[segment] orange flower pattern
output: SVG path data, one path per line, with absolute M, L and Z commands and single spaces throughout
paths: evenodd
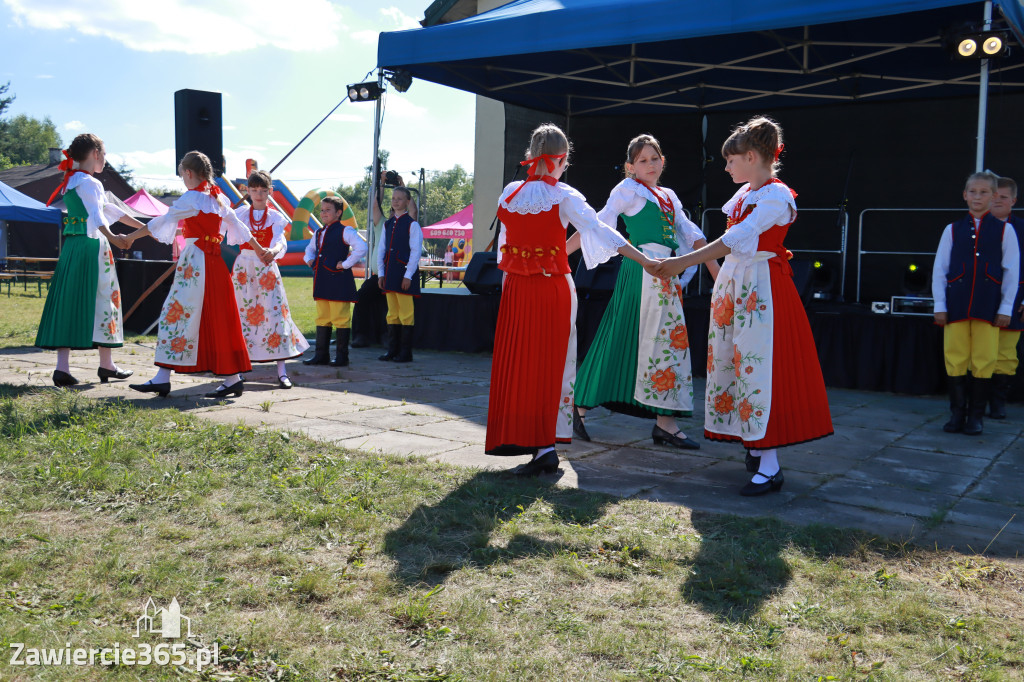
M 243 251 L 236 260 L 233 269 L 235 293 L 243 335 L 252 361 L 283 360 L 301 355 L 309 346 L 291 318 L 287 299 L 277 263 L 265 265 L 250 251 Z
M 754 411 L 752 404 L 747 399 L 743 399 L 739 404 L 738 413 L 742 422 L 748 422 Z
M 659 392 L 666 392 L 676 388 L 676 374 L 670 366 L 669 368 L 658 370 L 651 376 L 651 382 L 655 390 Z
M 172 352 L 177 354 L 183 352 L 186 348 L 187 341 L 185 337 L 180 336 L 171 340 L 170 346 Z
M 189 246 L 184 249 L 180 255 L 170 293 L 164 305 L 158 325 L 157 361 L 173 364 L 194 364 L 196 343 L 198 337 L 205 278 L 205 255 L 197 248 Z
M 117 325 L 114 320 L 110 320 L 107 325 L 107 329 L 111 337 L 112 336 L 116 335 L 117 331 Z
M 173 300 L 170 306 L 168 306 L 164 316 L 164 322 L 168 324 L 176 324 L 181 319 L 184 314 L 184 309 L 178 300 Z
M 116 289 L 111 292 L 110 300 L 115 307 L 120 307 L 120 291 Z
M 689 343 L 686 325 L 677 325 L 670 333 L 670 338 L 671 340 L 670 347 L 679 350 L 687 350 L 689 347 Z
M 714 409 L 719 414 L 725 414 L 731 412 L 733 409 L 734 403 L 732 395 L 727 392 L 723 392 L 714 398 Z
M 123 341 L 121 299 L 112 252 L 106 240 L 99 240 L 100 246 L 98 253 L 98 275 L 94 311 L 92 334 L 92 341 L 112 345 L 120 345 Z
M 183 269 L 182 274 L 184 279 L 188 280 L 192 279 L 195 275 L 195 270 L 190 264 Z
M 733 319 L 735 305 L 732 297 L 728 292 L 724 296 L 716 297 L 712 303 L 712 316 L 715 324 L 719 327 L 727 327 L 732 323 Z
M 644 405 L 677 411 L 686 412 L 692 409 L 692 373 L 689 355 L 689 340 L 681 303 L 677 295 L 677 279 L 673 277 L 662 279 L 643 274 L 639 336 L 639 365 L 634 386 L 634 399 Z

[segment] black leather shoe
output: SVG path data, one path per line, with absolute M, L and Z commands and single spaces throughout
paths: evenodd
M 573 433 L 583 441 L 591 441 L 591 438 L 586 430 L 583 418 L 579 413 L 577 408 L 574 405 L 573 410 Z
M 286 389 L 291 389 L 293 385 L 288 376 L 284 375 L 278 377 L 279 384 L 281 388 Z
M 350 329 L 346 328 L 338 328 L 336 331 L 336 351 L 335 360 L 330 363 L 333 367 L 345 367 L 349 365 L 349 351 Z
M 58 370 L 54 370 L 52 374 L 52 380 L 55 386 L 60 387 L 72 386 L 78 384 L 78 380 L 68 373 Z
M 683 449 L 699 449 L 701 445 L 687 437 L 679 438 L 680 430 L 673 434 L 655 425 L 652 431 L 652 436 L 653 442 L 657 445 L 666 444 Z
M 316 343 L 313 357 L 303 360 L 303 365 L 326 365 L 330 364 L 329 349 L 332 328 L 329 326 L 318 326 L 316 329 Z
M 745 467 L 747 472 L 752 473 L 757 473 L 760 463 L 760 457 L 753 456 L 749 450 L 747 450 L 745 458 Z
M 101 383 L 106 384 L 110 378 L 121 379 L 125 379 L 133 375 L 133 370 L 127 370 L 117 369 L 111 370 L 101 367 L 100 366 L 97 370 L 98 377 Z
M 412 349 L 414 333 L 415 329 L 413 325 L 401 325 L 400 334 L 400 349 L 399 354 L 392 360 L 397 363 L 408 363 L 413 361 Z
M 943 426 L 943 431 L 947 433 L 963 432 L 967 411 L 967 389 L 967 375 L 963 376 L 948 376 L 947 380 L 950 403 L 950 418 Z
M 511 474 L 525 478 L 538 476 L 542 473 L 555 473 L 558 469 L 559 460 L 556 451 L 552 450 L 536 458 L 509 471 Z
M 240 381 L 230 386 L 222 385 L 215 390 L 205 394 L 205 397 L 212 398 L 223 398 L 232 395 L 236 397 L 241 396 L 244 390 L 243 382 Z
M 156 383 L 150 381 L 142 384 L 130 384 L 129 388 L 139 392 L 148 393 L 156 393 L 161 397 L 167 397 L 170 391 L 170 382 Z
M 1005 374 L 993 374 L 991 388 L 989 398 L 989 411 L 988 416 L 993 419 L 1001 420 L 1006 418 L 1005 406 L 1013 376 Z
M 761 483 L 749 482 L 739 491 L 742 496 L 757 496 L 765 494 L 769 492 L 778 492 L 781 488 L 784 482 L 782 470 L 780 469 L 775 475 L 768 477 L 766 481 Z M 758 474 L 764 478 L 766 477 L 762 474 Z

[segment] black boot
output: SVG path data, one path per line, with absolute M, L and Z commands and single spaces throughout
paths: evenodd
M 970 395 L 967 418 L 963 431 L 967 435 L 981 435 L 983 427 L 983 418 L 988 401 L 992 383 L 992 378 L 980 379 L 972 376 L 969 388 Z
M 401 325 L 400 348 L 400 352 L 394 361 L 401 363 L 413 362 L 412 352 L 414 329 L 414 325 Z
M 951 416 L 949 421 L 943 426 L 943 430 L 948 433 L 955 433 L 963 431 L 967 405 L 967 375 L 962 376 L 947 376 L 947 381 L 949 393 Z
M 313 357 L 303 361 L 303 365 L 326 365 L 330 364 L 329 348 L 332 328 L 329 326 L 318 326 L 316 329 L 316 343 L 315 352 Z
M 344 367 L 349 365 L 349 350 L 350 328 L 338 328 L 335 335 L 336 341 L 336 352 L 335 359 L 330 365 L 337 367 Z
M 1006 418 L 1006 402 L 1013 376 L 1004 374 L 994 374 L 992 378 L 991 390 L 989 400 L 989 416 L 993 419 L 1001 420 Z
M 402 325 L 398 325 L 388 324 L 388 349 L 387 353 L 378 357 L 378 360 L 385 361 L 393 361 L 399 356 L 399 352 L 401 339 L 401 331 Z

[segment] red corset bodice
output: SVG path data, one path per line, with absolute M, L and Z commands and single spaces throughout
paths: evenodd
M 216 255 L 220 253 L 220 247 L 223 237 L 220 232 L 221 224 L 221 217 L 217 214 L 201 212 L 198 215 L 185 219 L 182 232 L 185 239 L 196 239 L 196 245 L 206 253 Z
M 770 266 L 779 267 L 787 274 L 792 274 L 792 269 L 789 262 L 793 257 L 793 253 L 784 246 L 784 240 L 793 221 L 773 226 L 760 234 L 758 244 L 758 251 L 763 251 L 775 253 L 777 257 L 768 260 Z M 742 222 L 755 208 L 756 204 L 744 205 L 744 200 L 750 195 L 745 195 L 733 208 L 732 212 L 727 221 L 727 229 Z M 798 195 L 791 188 L 785 187 L 792 193 L 794 198 Z M 775 178 L 772 182 L 783 184 Z
M 550 275 L 571 273 L 565 248 L 566 232 L 559 216 L 559 209 L 557 204 L 550 209 L 538 214 L 521 214 L 512 212 L 503 207 L 499 207 L 498 215 L 506 230 L 506 244 L 501 248 L 502 254 L 500 269 L 510 274 L 530 275 L 545 274 Z
M 265 248 L 269 248 L 273 238 L 273 230 L 272 225 L 259 230 L 255 230 L 250 228 L 253 235 L 261 246 Z M 244 249 L 252 250 L 253 248 L 250 244 L 246 243 L 240 246 L 240 249 L 246 250 Z

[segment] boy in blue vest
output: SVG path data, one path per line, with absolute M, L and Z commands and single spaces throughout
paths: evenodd
M 385 223 L 377 254 L 378 279 L 381 290 L 385 292 L 388 305 L 387 322 L 389 334 L 388 352 L 377 359 L 384 361 L 411 362 L 414 325 L 414 298 L 420 294 L 418 271 L 418 265 L 422 249 L 422 231 L 419 224 L 409 215 L 408 210 L 412 193 L 404 186 L 394 187 L 391 202 L 393 214 Z
M 963 195 L 970 214 L 947 226 L 942 235 L 933 266 L 933 288 L 935 322 L 944 327 L 944 355 L 949 387 L 951 418 L 943 427 L 944 431 L 978 435 L 982 434 L 983 416 L 990 395 L 992 378 L 997 362 L 1000 329 L 1009 325 L 1019 276 L 1019 249 L 1014 229 L 990 213 L 998 178 L 990 173 L 977 172 L 968 177 Z M 969 384 L 967 374 L 969 368 L 972 376 Z
M 341 220 L 347 209 L 346 203 L 339 197 L 329 196 L 322 198 L 320 208 L 322 227 L 312 236 L 305 251 L 304 260 L 313 270 L 314 281 L 313 294 L 316 305 L 316 347 L 314 356 L 302 362 L 307 365 L 329 365 L 343 367 L 349 364 L 349 344 L 352 303 L 359 299 L 351 268 L 367 255 L 367 244 L 354 227 L 342 225 Z M 330 362 L 329 351 L 332 324 L 336 332 L 336 354 L 334 362 Z
M 1024 326 L 1024 282 L 1019 280 L 1009 325 L 999 332 L 999 349 L 997 362 L 993 377 L 989 416 L 994 419 L 1002 419 L 1006 417 L 1005 406 L 1011 383 L 1018 366 L 1017 346 Z M 993 199 L 991 211 L 993 216 L 1013 226 L 1017 237 L 1021 260 L 1024 260 L 1024 223 L 1011 213 L 1017 198 L 1017 183 L 1009 177 L 1000 177 L 997 181 L 997 188 Z M 1018 278 L 1024 280 L 1024 268 Z

